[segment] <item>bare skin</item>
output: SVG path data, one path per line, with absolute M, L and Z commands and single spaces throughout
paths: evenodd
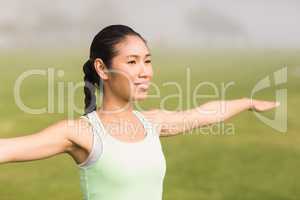
M 145 43 L 139 38 L 135 36 L 128 36 L 125 40 L 116 45 L 119 54 L 113 58 L 112 67 L 113 70 L 109 71 L 101 59 L 96 59 L 94 63 L 94 67 L 104 83 L 103 103 L 96 111 L 104 126 L 106 133 L 123 142 L 137 142 L 143 140 L 145 136 L 145 129 L 137 117 L 132 113 L 133 107 L 133 101 L 143 100 L 147 98 L 149 83 L 153 76 L 151 57 L 149 50 Z M 0 163 L 19 162 L 38 160 L 48 158 L 62 153 L 66 153 L 72 157 L 77 164 L 84 162 L 87 158 L 92 148 L 92 139 L 91 126 L 87 120 L 80 118 L 75 119 L 66 119 L 53 124 L 46 128 L 36 133 L 19 137 L 0 139 Z M 224 101 L 211 101 L 193 109 L 182 111 L 170 111 L 159 109 L 153 109 L 140 112 L 157 128 L 157 132 L 161 137 L 168 136 L 172 136 L 204 126 L 219 122 L 224 121 L 241 112 L 251 109 L 259 112 L 263 112 L 274 108 L 278 106 L 274 101 L 251 100 L 247 98 Z M 215 111 L 214 115 L 202 112 L 206 110 Z M 221 104 L 227 108 L 221 111 Z M 135 83 L 145 82 L 145 84 L 135 84 Z M 111 129 L 111 127 L 117 127 L 117 129 Z M 123 133 L 126 127 L 126 134 Z M 134 126 L 134 130 L 129 128 Z

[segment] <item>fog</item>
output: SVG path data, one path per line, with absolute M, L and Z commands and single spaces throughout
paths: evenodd
M 4 1 L 0 0 L 1 4 L 0 13 L 0 48 L 36 47 L 34 46 L 49 47 L 84 46 L 89 45 L 94 35 L 104 27 L 111 24 L 124 24 L 130 26 L 140 33 L 153 45 L 158 45 L 168 47 L 233 47 L 251 47 L 273 48 L 300 47 L 300 28 L 299 24 L 300 18 L 300 2 L 295 0 L 239 0 L 230 0 L 218 1 L 214 0 L 160 1 L 156 0 L 148 1 L 142 1 L 134 0 L 130 1 L 104 0 L 100 1 L 92 0 L 81 1 L 77 0 L 57 0 L 47 1 L 29 0 L 25 1 L 17 0 Z

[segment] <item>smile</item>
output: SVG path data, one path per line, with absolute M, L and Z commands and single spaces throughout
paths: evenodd
M 149 89 L 149 83 L 139 83 L 134 85 L 136 85 L 136 86 L 142 89 L 147 90 Z

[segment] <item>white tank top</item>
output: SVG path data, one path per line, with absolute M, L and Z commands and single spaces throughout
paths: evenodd
M 84 200 L 142 200 L 162 200 L 163 182 L 166 170 L 166 161 L 161 146 L 158 134 L 155 127 L 138 111 L 133 110 L 133 112 L 143 125 L 146 132 L 143 140 L 136 142 L 123 142 L 106 133 L 100 118 L 94 110 L 86 116 L 93 128 L 93 146 L 91 152 L 85 162 L 79 165 L 80 173 L 80 184 Z

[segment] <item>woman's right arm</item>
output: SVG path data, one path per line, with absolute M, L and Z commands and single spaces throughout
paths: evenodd
M 23 136 L 10 138 L 0 138 L 0 163 L 16 162 L 37 160 L 46 158 L 62 153 L 68 152 L 72 148 L 73 144 L 74 133 L 76 132 L 76 125 L 75 120 L 61 120 L 38 132 L 37 133 Z

